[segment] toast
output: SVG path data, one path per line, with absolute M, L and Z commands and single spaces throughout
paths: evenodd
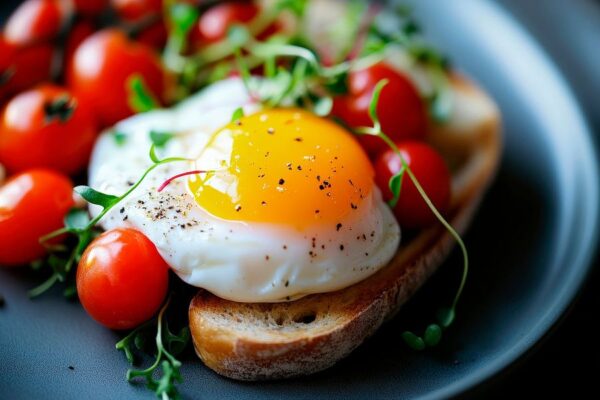
M 190 304 L 189 313 L 190 328 L 196 352 L 206 365 L 221 375 L 240 380 L 254 380 L 277 379 L 314 373 L 327 368 L 346 356 L 377 330 L 385 320 L 391 318 L 445 260 L 456 242 L 439 223 L 433 227 L 420 232 L 406 243 L 402 243 L 396 255 L 389 264 L 368 278 L 352 286 L 334 292 L 310 295 L 294 301 L 282 303 L 238 303 L 222 299 L 204 290 L 200 290 Z M 429 140 L 446 158 L 451 168 L 453 179 L 453 200 L 447 219 L 460 234 L 465 232 L 487 188 L 492 181 L 499 163 L 502 145 L 499 111 L 493 101 L 473 83 L 458 74 L 452 74 L 451 83 L 455 105 L 450 121 L 443 126 L 432 124 Z

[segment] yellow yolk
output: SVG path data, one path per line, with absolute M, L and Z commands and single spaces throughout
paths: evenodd
M 271 109 L 248 116 L 231 123 L 215 133 L 195 164 L 198 169 L 216 171 L 195 176 L 188 183 L 197 203 L 212 215 L 228 220 L 285 224 L 300 228 L 322 222 L 336 225 L 350 213 L 356 212 L 373 189 L 373 168 L 367 156 L 351 134 L 333 122 L 299 109 Z

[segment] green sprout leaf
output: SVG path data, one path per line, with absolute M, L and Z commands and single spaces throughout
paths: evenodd
M 318 99 L 314 106 L 313 111 L 316 115 L 323 117 L 327 116 L 331 113 L 333 106 L 333 101 L 332 97 L 326 96 L 328 97 L 322 97 Z
M 68 212 L 65 218 L 64 223 L 65 227 L 69 229 L 69 230 L 73 232 L 77 232 L 86 229 L 86 228 L 90 221 L 89 215 L 87 211 L 82 209 L 74 208 Z
M 301 18 L 305 13 L 308 2 L 307 0 L 278 0 L 275 5 L 276 10 L 279 11 L 288 10 Z
M 442 337 L 442 330 L 440 326 L 436 324 L 430 324 L 426 329 L 423 338 L 425 344 L 429 347 L 433 347 L 437 345 L 440 341 Z
M 373 122 L 375 128 L 380 130 L 380 124 L 377 109 L 382 90 L 390 82 L 386 79 L 381 79 L 376 85 L 373 92 L 371 101 L 369 107 L 369 115 Z
M 423 339 L 412 332 L 408 331 L 406 331 L 402 333 L 402 338 L 407 345 L 412 349 L 418 351 L 424 350 L 426 347 L 426 345 Z
M 177 2 L 169 7 L 169 18 L 172 27 L 177 34 L 184 37 L 192 28 L 198 19 L 199 17 L 199 12 L 198 8 L 186 3 Z
M 81 185 L 74 188 L 75 192 L 79 194 L 82 197 L 88 202 L 92 204 L 99 205 L 104 208 L 108 208 L 115 204 L 119 199 L 117 196 L 112 195 L 103 193 L 96 190 L 88 186 Z
M 68 286 L 63 290 L 63 296 L 68 299 L 71 300 L 76 298 L 77 296 L 77 288 L 75 284 L 72 284 Z
M 88 202 L 92 204 L 99 205 L 105 208 L 111 207 L 118 199 L 118 197 L 113 195 L 107 194 L 98 191 L 88 186 L 82 185 L 74 188 L 74 191 L 82 197 Z
M 454 308 L 441 308 L 437 313 L 437 319 L 439 323 L 442 327 L 447 328 L 452 324 L 455 318 L 455 312 Z
M 391 177 L 388 184 L 393 196 L 393 197 L 388 203 L 391 209 L 395 208 L 399 200 L 400 195 L 403 182 L 405 168 L 402 166 L 399 172 Z
M 332 77 L 329 81 L 324 84 L 324 86 L 328 92 L 334 95 L 342 95 L 348 93 L 348 72 L 344 71 L 339 74 Z
M 51 253 L 42 265 L 48 265 L 54 273 L 43 283 L 29 292 L 29 297 L 36 297 L 45 292 L 58 282 L 65 282 L 72 274 L 73 267 L 80 260 L 81 256 L 89 244 L 97 234 L 96 225 L 111 209 L 137 189 L 150 173 L 159 166 L 167 163 L 190 160 L 185 158 L 175 157 L 160 159 L 156 156 L 154 143 L 150 148 L 150 157 L 153 163 L 142 175 L 126 192 L 119 196 L 112 195 L 100 192 L 88 186 L 77 186 L 74 190 L 88 202 L 102 207 L 102 211 L 91 220 L 87 217 L 87 213 L 83 210 L 71 211 L 64 220 L 65 226 L 40 238 L 40 242 Z M 77 241 L 70 251 L 68 247 L 48 244 L 50 240 L 68 233 L 75 234 Z
M 139 350 L 144 350 L 146 346 L 148 341 L 148 337 L 143 333 L 145 332 L 138 332 L 134 337 L 134 341 L 135 347 Z
M 126 143 L 127 137 L 128 136 L 124 133 L 120 131 L 114 130 L 116 131 L 112 131 L 112 136 L 118 146 L 122 146 Z
M 233 113 L 231 118 L 231 122 L 235 122 L 239 120 L 245 116 L 244 111 L 242 107 L 238 107 Z
M 149 157 L 151 160 L 155 165 L 159 164 L 161 161 L 157 155 L 156 152 L 156 146 L 153 144 L 152 144 L 149 151 Z
M 137 113 L 141 113 L 150 111 L 159 108 L 158 102 L 150 91 L 145 83 L 142 75 L 137 73 L 131 75 L 126 82 L 126 86 L 128 93 L 128 105 Z
M 184 328 L 179 335 L 175 335 L 169 330 L 168 325 L 165 319 L 165 314 L 170 302 L 170 298 L 161 309 L 157 317 L 151 321 L 135 329 L 115 345 L 117 349 L 123 351 L 128 361 L 133 364 L 134 358 L 132 343 L 139 349 L 144 348 L 143 343 L 139 343 L 140 334 L 146 330 L 151 326 L 156 326 L 155 345 L 157 351 L 154 363 L 144 370 L 130 369 L 127 372 L 127 379 L 130 381 L 138 377 L 143 377 L 146 381 L 147 387 L 154 391 L 156 395 L 164 399 L 169 399 L 178 398 L 178 394 L 176 383 L 182 382 L 182 377 L 180 373 L 181 362 L 175 358 L 176 354 L 173 350 L 172 343 L 177 343 L 177 350 L 182 351 L 188 344 L 190 339 L 189 330 Z M 162 372 L 161 376 L 158 380 L 154 378 L 155 372 L 160 368 Z
M 152 144 L 156 147 L 163 147 L 175 136 L 173 133 L 156 131 L 152 130 L 151 132 L 150 130 L 150 137 Z
M 453 103 L 450 91 L 444 88 L 439 88 L 433 96 L 430 101 L 429 108 L 430 113 L 434 120 L 439 123 L 443 123 L 447 122 L 450 118 L 452 114 L 452 107 Z
M 232 46 L 236 49 L 239 49 L 245 46 L 251 39 L 251 34 L 245 26 L 236 24 L 231 26 L 228 30 L 227 35 L 228 40 L 231 46 Z

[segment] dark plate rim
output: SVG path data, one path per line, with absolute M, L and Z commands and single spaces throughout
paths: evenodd
M 537 325 L 533 327 L 501 356 L 489 361 L 485 367 L 474 373 L 465 376 L 452 384 L 433 391 L 417 398 L 424 399 L 451 398 L 466 393 L 474 393 L 488 382 L 508 372 L 511 367 L 540 348 L 544 340 L 555 331 L 577 300 L 578 296 L 593 268 L 593 260 L 599 252 L 596 246 L 600 238 L 600 204 L 598 200 L 600 193 L 600 165 L 597 159 L 600 153 L 591 128 L 577 97 L 553 59 L 542 47 L 539 42 L 499 3 L 471 1 L 469 5 L 479 9 L 469 11 L 481 21 L 485 21 L 490 31 L 495 30 L 492 25 L 499 26 L 502 32 L 509 32 L 513 37 L 512 44 L 521 47 L 520 53 L 536 66 L 539 73 L 550 79 L 544 81 L 546 90 L 558 93 L 563 102 L 561 110 L 570 117 L 572 123 L 570 139 L 576 135 L 578 147 L 572 149 L 577 158 L 575 166 L 577 178 L 584 179 L 588 185 L 578 185 L 586 190 L 579 193 L 587 196 L 585 201 L 580 197 L 574 201 L 582 208 L 576 209 L 580 218 L 584 212 L 591 211 L 593 218 L 588 215 L 581 219 L 588 224 L 584 239 L 575 245 L 579 248 L 578 258 L 568 266 L 579 273 L 572 273 L 562 286 L 562 291 L 555 296 Z

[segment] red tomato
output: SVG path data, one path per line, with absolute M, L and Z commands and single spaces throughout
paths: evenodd
M 13 45 L 6 42 L 0 34 L 0 101 L 13 95 L 34 85 L 50 78 L 52 62 L 54 51 L 52 45 L 36 45 L 22 49 L 18 49 Z
M 143 18 L 146 18 L 158 15 L 162 12 L 163 2 L 162 0 L 110 0 L 113 8 L 123 20 L 132 22 L 137 21 Z
M 157 54 L 148 46 L 129 40 L 123 32 L 113 29 L 108 29 L 97 32 L 85 40 L 76 50 L 68 70 L 67 80 L 71 88 L 84 100 L 92 105 L 103 126 L 108 126 L 135 113 L 129 104 L 129 90 L 127 86 L 127 80 L 135 74 L 141 75 L 148 89 L 159 101 L 164 98 L 166 77 Z
M 14 46 L 6 42 L 3 36 L 0 34 L 0 101 L 9 95 L 8 85 L 10 84 L 14 77 L 15 71 L 16 73 L 15 58 L 16 50 Z
M 64 73 L 66 77 L 68 75 L 68 71 L 71 65 L 70 61 L 73 57 L 76 50 L 83 41 L 90 36 L 95 32 L 95 27 L 93 23 L 87 20 L 80 20 L 73 26 L 67 39 L 67 40 L 64 52 L 64 63 L 65 69 Z
M 73 174 L 85 167 L 98 132 L 91 112 L 87 105 L 66 89 L 47 84 L 17 95 L 6 106 L 0 116 L 0 162 L 11 172 L 19 172 L 27 169 L 41 167 L 54 169 L 67 174 Z
M 164 300 L 168 286 L 168 266 L 161 257 L 153 243 L 137 230 L 121 228 L 105 232 L 91 243 L 84 253 L 79 263 L 76 280 L 79 297 L 84 309 L 97 321 L 110 329 L 128 329 L 133 328 L 149 319 L 157 312 Z
M 438 152 L 425 143 L 417 142 L 405 142 L 398 145 L 399 149 L 405 160 L 428 196 L 439 211 L 443 214 L 448 211 L 451 197 L 451 175 L 445 162 Z M 403 180 L 399 201 L 393 210 L 402 228 L 424 228 L 429 226 L 437 220 L 419 193 L 409 176 L 405 174 Z M 376 182 L 382 191 L 385 200 L 390 200 L 393 196 L 389 186 L 389 179 L 401 170 L 401 159 L 393 150 L 389 149 L 378 156 L 375 163 Z
M 207 44 L 213 43 L 225 38 L 230 27 L 237 23 L 246 23 L 251 21 L 258 14 L 259 10 L 257 6 L 251 2 L 236 1 L 234 2 L 223 2 L 212 7 L 202 14 L 198 22 L 195 34 L 195 37 L 200 43 Z
M 352 128 L 371 126 L 372 122 L 368 112 L 375 86 L 383 79 L 388 79 L 388 83 L 381 92 L 377 109 L 378 116 L 383 130 L 393 141 L 414 140 L 420 140 L 424 138 L 427 130 L 428 120 L 425 105 L 418 92 L 410 80 L 384 63 L 378 63 L 368 68 L 352 72 L 348 77 L 349 94 L 335 99 L 332 113 Z M 359 139 L 369 154 L 373 156 L 387 147 L 382 141 L 372 136 L 363 136 Z
M 225 38 L 230 27 L 236 24 L 243 24 L 251 21 L 260 13 L 260 9 L 254 2 L 234 1 L 220 3 L 208 9 L 205 13 L 201 15 L 195 29 L 192 30 L 191 37 L 191 41 L 196 44 L 196 47 L 200 47 L 217 42 Z M 277 23 L 273 23 L 257 36 L 260 40 L 264 40 L 271 36 L 281 29 Z
M 41 258 L 46 252 L 44 248 L 39 242 L 39 238 L 62 227 L 64 217 L 74 204 L 72 193 L 72 185 L 68 178 L 56 172 L 48 170 L 32 170 L 12 177 L 0 189 L 0 266 L 19 266 Z
M 137 37 L 137 41 L 153 48 L 157 50 L 162 50 L 165 46 L 167 41 L 168 33 L 165 25 L 161 19 L 155 23 L 144 29 L 139 33 Z
M 4 28 L 4 34 L 8 42 L 17 46 L 22 47 L 37 43 L 45 42 L 56 37 L 69 16 L 68 3 L 60 0 L 26 0 L 19 6 L 9 18 Z
M 105 10 L 108 5 L 108 0 L 74 0 L 75 9 L 79 14 L 91 17 L 96 16 L 100 14 Z

